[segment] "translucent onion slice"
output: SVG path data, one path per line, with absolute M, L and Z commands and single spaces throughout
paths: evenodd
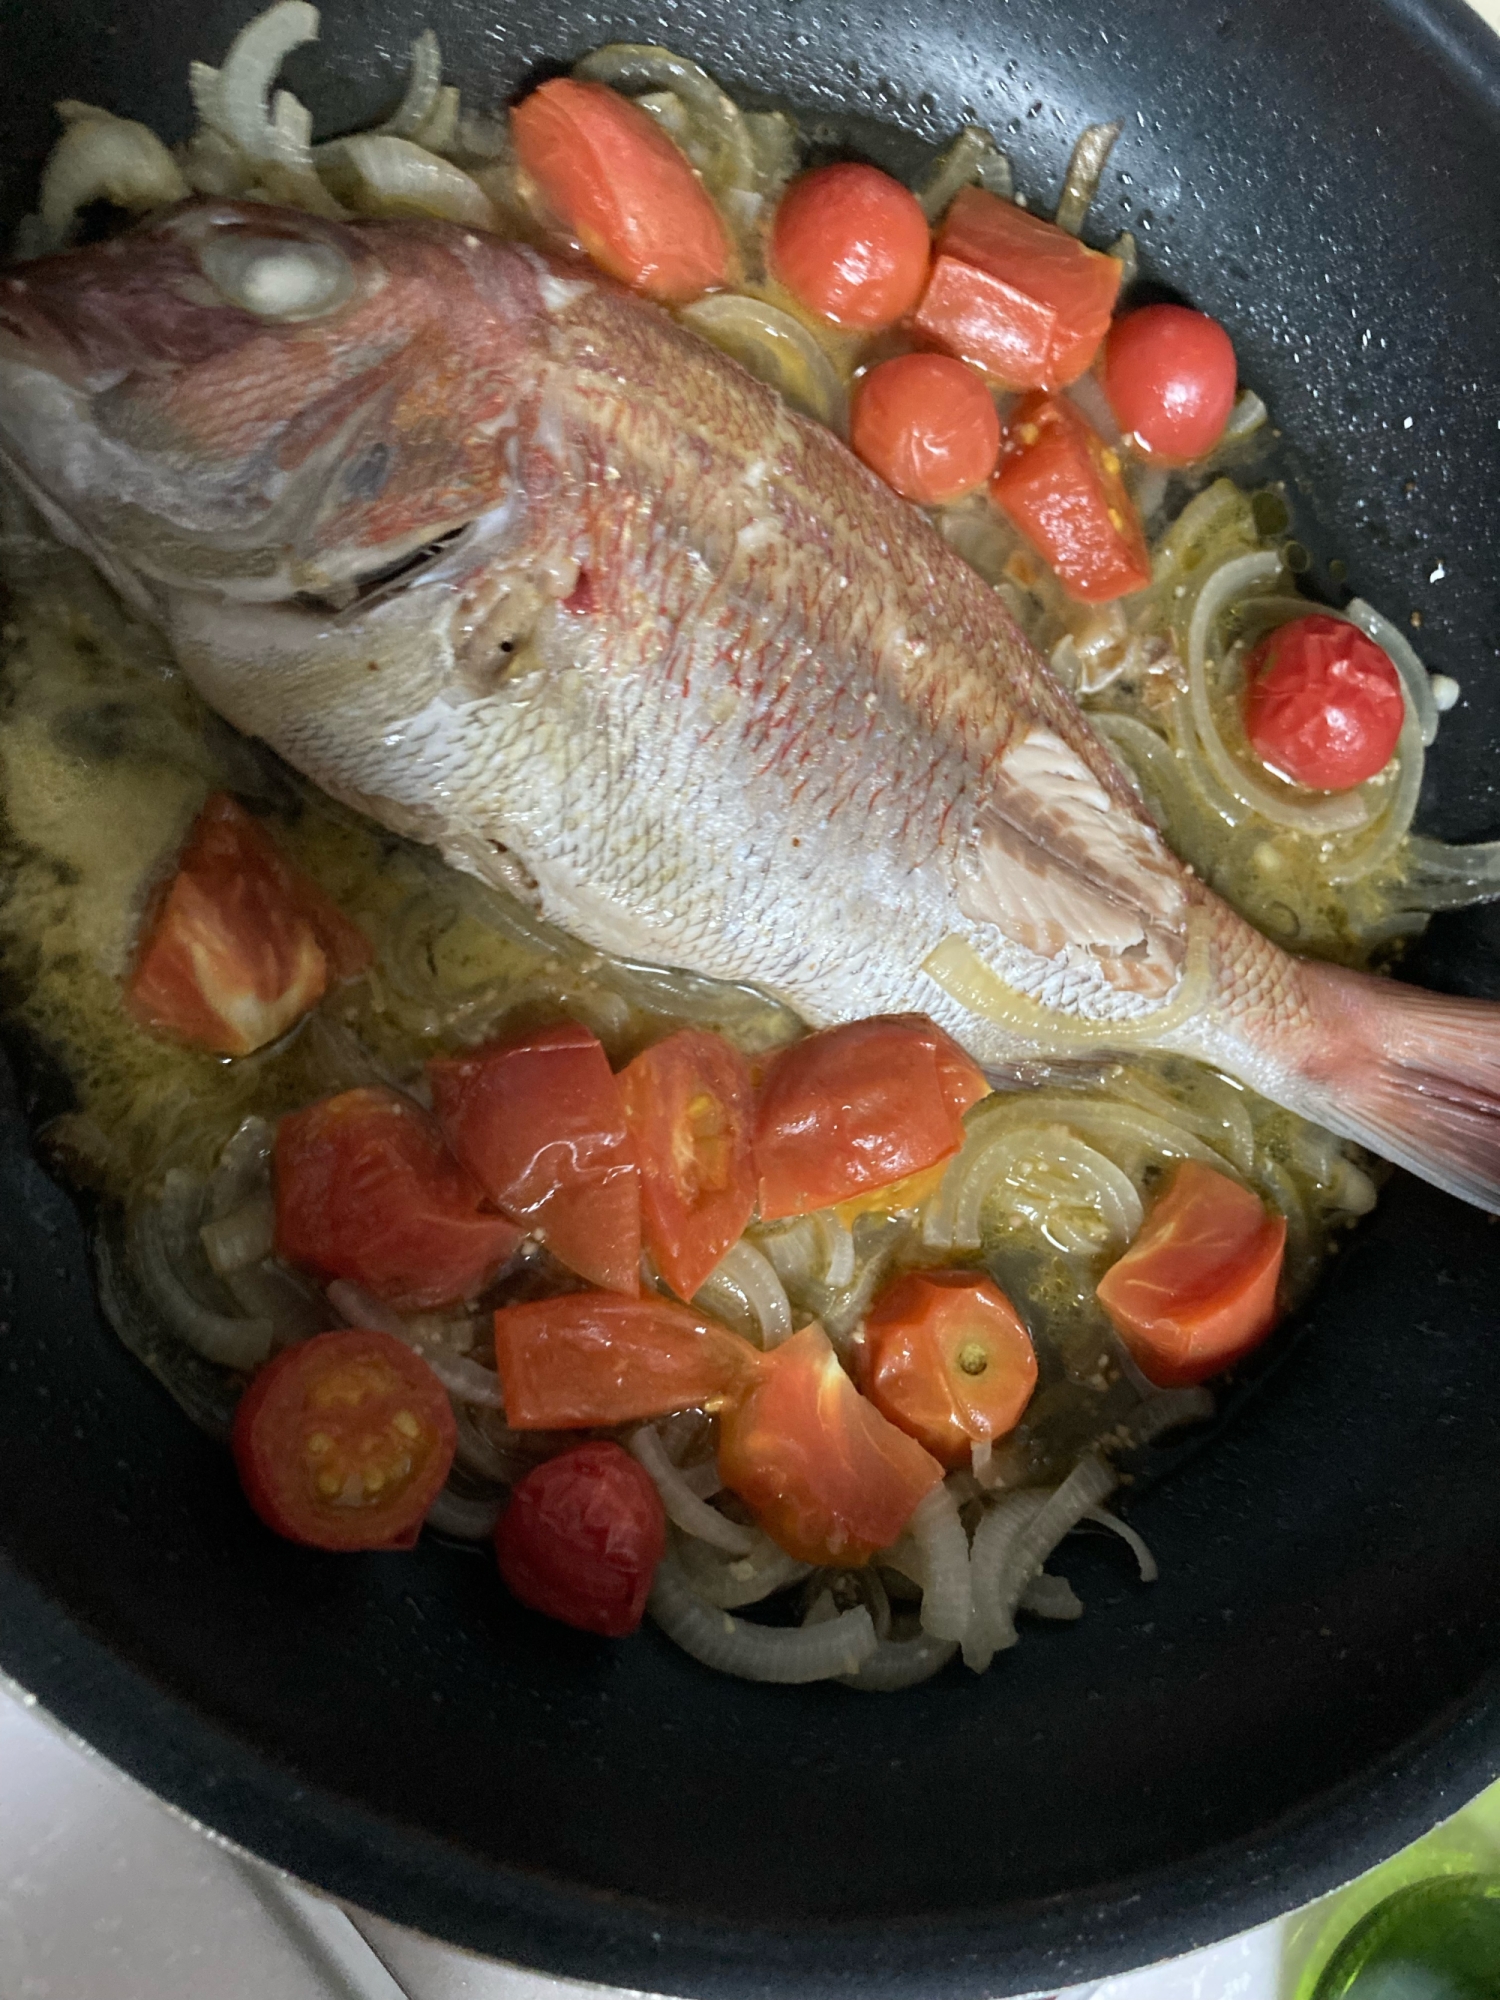
M 965 187 L 974 184 L 1003 199 L 1013 198 L 1013 177 L 1010 162 L 989 131 L 977 125 L 965 125 L 933 161 L 913 189 L 929 223 L 937 224 L 958 193 Z
M 213 122 L 253 160 L 307 165 L 305 149 L 299 149 L 289 128 L 288 113 L 279 105 L 274 119 L 270 101 L 272 86 L 286 56 L 295 48 L 319 37 L 320 11 L 306 0 L 280 0 L 248 23 L 234 40 L 211 95 Z M 196 73 L 193 80 L 207 103 L 210 99 L 207 77 Z
M 59 248 L 69 241 L 82 208 L 101 198 L 130 213 L 142 213 L 186 199 L 191 190 L 178 164 L 158 137 L 142 124 L 117 118 L 91 107 L 69 103 L 58 108 L 68 123 L 47 161 L 41 183 L 39 209 L 42 237 L 37 247 Z
M 976 1531 L 972 1553 L 975 1614 L 964 1648 L 965 1661 L 974 1671 L 985 1671 L 995 1652 L 1016 1643 L 1014 1616 L 1022 1592 L 1063 1537 L 1112 1490 L 1117 1480 L 1097 1454 L 1085 1455 L 1061 1485 L 1045 1496 L 1024 1492 L 1008 1495 L 989 1510 Z
M 696 1595 L 704 1602 L 717 1608 L 730 1610 L 757 1603 L 810 1575 L 812 1566 L 789 1555 L 760 1531 L 755 1531 L 753 1548 L 747 1555 L 726 1562 L 697 1539 L 685 1539 L 676 1551 L 682 1570 Z
M 399 137 L 414 138 L 437 106 L 443 64 L 437 34 L 430 28 L 423 30 L 412 43 L 410 54 L 410 75 L 402 101 L 395 113 L 375 130 Z
M 1087 1509 L 1083 1518 L 1106 1528 L 1124 1542 L 1132 1551 L 1136 1558 L 1140 1580 L 1149 1583 L 1158 1580 L 1159 1570 L 1155 1557 L 1141 1535 L 1127 1523 L 1105 1508 L 1093 1505 Z
M 923 1240 L 929 1249 L 973 1252 L 982 1245 L 982 1218 L 991 1203 L 1036 1222 L 1058 1246 L 1079 1255 L 1124 1248 L 1139 1231 L 1143 1218 L 1142 1200 L 1129 1176 L 1104 1154 L 1073 1135 L 1065 1125 L 1037 1122 L 997 1133 L 987 1126 L 983 1135 L 971 1135 L 947 1173 L 924 1219 Z M 1059 1228 L 1055 1211 L 1089 1209 L 1099 1218 L 1100 1232 L 1081 1239 Z
M 648 1426 L 643 1426 L 628 1439 L 628 1447 L 650 1476 L 657 1489 L 668 1518 L 685 1533 L 737 1557 L 747 1557 L 757 1544 L 754 1531 L 730 1520 L 693 1492 L 669 1457 L 658 1435 Z
M 1096 195 L 1104 167 L 1122 128 L 1119 122 L 1088 126 L 1082 133 L 1073 148 L 1055 218 L 1057 225 L 1075 236 L 1079 234 Z
M 1142 1405 L 1123 1420 L 1122 1427 L 1128 1434 L 1133 1446 L 1144 1446 L 1173 1430 L 1210 1419 L 1214 1415 L 1215 1404 L 1212 1392 L 1200 1387 L 1153 1390 L 1147 1383 L 1148 1394 Z
M 940 1484 L 926 1494 L 911 1516 L 908 1529 L 921 1564 L 923 1589 L 920 1619 L 924 1632 L 940 1641 L 961 1642 L 969 1629 L 973 1613 L 968 1537 L 961 1522 L 955 1497 L 946 1484 Z
M 842 434 L 847 429 L 847 397 L 835 366 L 811 333 L 787 312 L 741 293 L 718 293 L 683 307 L 679 317 L 798 409 Z
M 839 1676 L 842 1685 L 864 1692 L 883 1693 L 897 1692 L 917 1685 L 933 1677 L 957 1654 L 956 1642 L 939 1639 L 924 1630 L 909 1639 L 882 1639 L 854 1673 Z
M 1071 1585 L 1066 1579 L 1043 1570 L 1028 1583 L 1019 1600 L 1018 1609 L 1047 1620 L 1062 1622 L 1076 1621 L 1084 1615 L 1084 1606 Z
M 468 1357 L 454 1353 L 435 1338 L 423 1338 L 423 1329 L 347 1281 L 337 1280 L 326 1287 L 329 1303 L 347 1325 L 388 1333 L 417 1352 L 456 1401 L 503 1412 L 503 1401 L 497 1373 Z
M 1500 896 L 1500 841 L 1454 847 L 1419 835 L 1411 839 L 1406 859 L 1407 873 L 1402 885 L 1403 900 L 1423 911 L 1459 908 Z
M 792 1309 L 782 1282 L 769 1258 L 759 1249 L 744 1239 L 733 1245 L 696 1294 L 693 1302 L 711 1314 L 728 1317 L 732 1322 L 748 1322 L 764 1348 L 773 1348 L 793 1333 Z
M 750 1624 L 701 1601 L 670 1554 L 659 1565 L 648 1603 L 652 1616 L 664 1632 L 701 1664 L 741 1678 L 775 1684 L 804 1684 L 855 1672 L 877 1648 L 877 1636 L 869 1611 L 862 1606 L 823 1622 L 796 1628 L 771 1628 Z
M 183 1168 L 168 1171 L 159 1201 L 138 1206 L 126 1221 L 126 1244 L 132 1270 L 146 1294 L 174 1332 L 204 1358 L 232 1368 L 250 1370 L 260 1365 L 270 1354 L 275 1329 L 270 1318 L 229 1315 L 206 1304 L 189 1286 L 186 1275 L 192 1270 L 191 1252 L 202 1204 L 202 1184 Z
M 498 228 L 499 217 L 493 204 L 477 183 L 457 166 L 407 139 L 386 133 L 372 133 L 335 141 L 317 149 L 316 168 L 327 188 L 355 214 L 377 217 L 429 217 L 489 231 Z
M 262 1261 L 273 1253 L 275 1242 L 275 1209 L 269 1190 L 251 1195 L 226 1215 L 203 1224 L 198 1233 L 209 1263 L 217 1275 L 225 1277 Z
M 1268 420 L 1268 410 L 1263 400 L 1252 390 L 1244 389 L 1237 395 L 1216 450 L 1222 450 L 1227 446 L 1236 444 L 1258 431 Z
M 425 1518 L 427 1526 L 461 1540 L 483 1543 L 492 1534 L 503 1504 L 498 1496 L 475 1496 L 457 1493 L 450 1487 L 444 1487 L 432 1503 Z

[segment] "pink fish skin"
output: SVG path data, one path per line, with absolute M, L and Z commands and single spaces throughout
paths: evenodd
M 1470 1200 L 1500 1210 L 1500 1009 L 1293 959 L 1237 918 L 1171 855 L 1117 764 L 1014 627 L 999 597 L 839 443 L 653 305 L 532 250 L 436 223 L 339 224 L 252 204 L 195 202 L 113 242 L 14 269 L 0 281 L 0 459 L 54 526 L 168 631 L 185 672 L 219 710 L 333 792 L 487 879 L 524 887 L 547 915 L 602 949 L 764 987 L 818 1024 L 884 1011 L 926 1011 L 992 1068 L 1024 1055 L 1142 1045 L 1188 1052 Z M 933 977 L 956 953 L 975 981 Z

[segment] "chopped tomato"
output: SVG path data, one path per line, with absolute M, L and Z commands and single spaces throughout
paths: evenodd
M 146 1027 L 224 1055 L 243 1056 L 278 1038 L 321 998 L 329 982 L 354 977 L 370 963 L 371 951 L 363 935 L 315 885 L 287 862 L 261 824 L 225 793 L 210 796 L 191 831 L 175 876 L 152 918 L 126 991 L 129 1008 Z
M 760 1184 L 760 1212 L 765 1221 L 805 1213 L 902 1180 L 950 1156 L 962 1145 L 962 1111 L 989 1089 L 981 1074 L 951 1039 L 922 1016 L 879 1017 L 823 1031 L 780 1051 L 771 1061 L 758 1097 L 754 1145 Z
M 937 345 L 976 364 L 1006 386 L 1017 389 L 1058 389 L 1079 378 L 1089 366 L 1108 328 L 1119 288 L 1121 267 L 1116 259 L 1090 249 L 1065 230 L 981 189 L 969 187 L 956 196 L 939 233 L 933 272 L 913 322 L 916 330 Z
M 743 1230 L 755 1209 L 756 1185 L 751 1139 L 755 1095 L 744 1056 L 719 1034 L 686 1029 L 650 1047 L 619 1075 L 627 1120 L 640 1163 L 644 1238 L 664 1278 L 682 1298 L 691 1298 Z
M 641 1622 L 654 1574 L 665 1551 L 665 1514 L 656 1488 L 643 1468 L 615 1442 L 582 1443 L 533 1468 L 517 1484 L 494 1532 L 500 1573 L 513 1594 L 527 1606 L 559 1621 L 602 1636 L 623 1637 L 635 1631 Z
M 496 1043 L 428 1064 L 436 1112 L 457 1157 L 469 1168 L 497 1208 L 540 1238 L 556 1258 L 590 1282 L 633 1297 L 638 1293 L 641 1239 L 640 1178 L 634 1146 L 627 1128 L 622 1093 L 600 1042 L 585 1028 L 570 1021 L 516 1041 Z
M 521 1233 L 506 1217 L 485 1210 L 483 1190 L 450 1153 L 435 1119 L 414 1101 L 387 1087 L 366 1087 L 327 1098 L 282 1119 L 276 1133 L 274 1164 L 277 1252 L 326 1280 L 345 1279 L 401 1310 L 422 1310 L 471 1297 L 498 1271 L 521 1241 Z
M 815 169 L 792 182 L 777 208 L 768 256 L 773 275 L 807 308 L 838 325 L 867 332 L 882 330 L 907 314 L 917 303 L 928 270 L 929 228 L 921 207 L 909 190 L 872 166 L 843 162 Z
M 1190 1161 L 1178 1165 L 1165 1192 L 1153 1204 L 1140 1235 L 1100 1282 L 1097 1296 L 1136 1360 L 1152 1381 L 1164 1387 L 1197 1383 L 1224 1368 L 1259 1343 L 1273 1327 L 1286 1232 L 1285 1218 L 1271 1218 L 1253 1192 L 1201 1163 Z
M 1346 790 L 1378 774 L 1394 755 L 1405 717 L 1405 699 L 1398 671 L 1383 649 L 1351 623 L 1317 612 L 1283 624 L 1258 643 L 1246 661 L 1245 725 L 1252 747 L 1265 763 L 1298 784 L 1322 790 Z
M 1086 602 L 1105 602 L 1143 587 L 1151 579 L 1151 563 L 1139 517 L 1122 481 L 1119 455 L 1106 445 L 1072 402 L 1062 397 L 1035 395 L 1023 399 L 1011 412 L 1003 434 L 1000 463 L 990 487 L 991 498 L 1054 570 L 1068 595 Z
M 724 1484 L 751 1507 L 768 1534 L 791 1556 L 816 1564 L 860 1565 L 901 1533 L 918 1503 L 943 1477 L 941 1465 L 906 1432 L 897 1428 L 854 1386 L 820 1326 L 814 1322 L 764 1356 L 760 1379 L 748 1394 L 728 1408 L 721 1419 L 718 1465 Z
M 730 244 L 718 211 L 688 160 L 648 112 L 604 84 L 573 78 L 559 78 L 542 84 L 513 108 L 510 124 L 519 164 L 537 185 L 550 209 L 596 263 L 615 278 L 653 298 L 683 301 L 727 282 L 730 266 Z
M 758 1350 L 722 1326 L 673 1301 L 651 1297 L 635 1301 L 598 1293 L 577 1293 L 500 1308 L 495 1315 L 496 1354 L 507 1421 L 516 1429 L 564 1429 L 615 1425 L 694 1407 L 715 1408 L 753 1380 L 761 1362 Z
M 1122 431 L 1132 436 L 1146 452 L 1169 463 L 1185 463 L 1206 455 L 1218 442 L 1234 404 L 1237 382 L 1237 364 L 1233 346 L 1223 327 L 1204 314 L 1173 304 L 1156 304 L 1130 312 L 1113 322 L 1104 350 L 1103 377 L 1106 395 Z
M 233 1455 L 247 1499 L 265 1524 L 290 1540 L 328 1550 L 410 1548 L 451 1467 L 456 1447 L 456 1422 L 447 1393 L 427 1364 L 402 1342 L 383 1332 L 351 1329 L 321 1334 L 285 1350 L 258 1373 L 238 1404 L 232 1430 Z
M 984 484 L 993 469 L 999 446 L 1000 426 L 994 402 L 982 378 L 965 363 L 947 355 L 911 353 L 875 366 L 857 385 L 851 415 L 850 442 L 857 455 L 899 493 L 920 504 L 935 505 L 957 500 Z
M 968 1464 L 973 1446 L 1007 1434 L 1019 1421 L 1037 1381 L 1037 1361 L 1031 1339 L 1007 1296 L 982 1273 L 911 1272 L 896 1280 L 877 1299 L 866 1321 L 864 1388 L 876 1407 L 947 1466 Z

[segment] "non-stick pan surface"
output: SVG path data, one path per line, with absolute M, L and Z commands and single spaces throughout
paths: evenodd
M 1154 1591 L 1127 1581 L 1112 1549 L 1068 1552 L 1089 1616 L 1077 1629 L 1035 1631 L 983 1681 L 958 1671 L 899 1698 L 753 1687 L 712 1676 L 655 1636 L 599 1644 L 529 1616 L 504 1597 L 484 1556 L 428 1545 L 411 1557 L 328 1558 L 273 1540 L 243 1507 L 226 1456 L 196 1434 L 98 1319 L 81 1221 L 29 1157 L 23 1104 L 0 1108 L 0 1662 L 113 1760 L 215 1827 L 313 1882 L 445 1938 L 560 1973 L 684 1993 L 1012 1994 L 1107 1972 L 1235 1930 L 1326 1889 L 1422 1830 L 1500 1770 L 1500 1237 L 1489 1220 L 1399 1177 L 1224 1436 L 1140 1492 L 1130 1511 L 1162 1560 Z M 785 99 L 900 170 L 967 118 L 1001 133 L 1032 196 L 1054 194 L 1072 135 L 1088 118 L 1125 117 L 1098 228 L 1136 230 L 1149 277 L 1223 317 L 1280 427 L 1301 539 L 1397 619 L 1419 612 L 1424 651 L 1466 691 L 1430 758 L 1425 824 L 1453 837 L 1500 834 L 1496 424 L 1500 419 L 1500 49 L 1455 0 L 1100 0 L 648 0 L 609 12 L 576 1 L 332 0 L 322 45 L 289 66 L 328 130 L 383 110 L 398 91 L 403 44 L 426 18 L 440 29 L 450 72 L 482 104 L 601 41 L 624 36 L 675 43 L 760 100 Z M 0 149 L 11 216 L 29 197 L 55 97 L 81 96 L 182 134 L 188 58 L 220 59 L 250 0 L 0 0 Z M 1500 923 L 1483 915 L 1440 925 L 1414 971 L 1432 984 L 1500 994 Z

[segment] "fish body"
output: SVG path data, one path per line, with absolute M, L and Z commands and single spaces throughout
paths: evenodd
M 435 223 L 342 225 L 249 205 L 198 203 L 114 242 L 21 268 L 0 282 L 0 455 L 41 509 L 167 630 L 184 669 L 210 703 L 330 791 L 483 878 L 523 890 L 550 918 L 603 950 L 764 987 L 816 1025 L 888 1010 L 928 1012 L 984 1062 L 1129 1043 L 1189 1052 L 1471 1197 L 1500 1204 L 1495 1014 L 1289 958 L 1226 908 L 1171 853 L 1112 755 L 1048 674 L 991 588 L 835 439 L 665 314 L 596 276 L 521 247 Z

